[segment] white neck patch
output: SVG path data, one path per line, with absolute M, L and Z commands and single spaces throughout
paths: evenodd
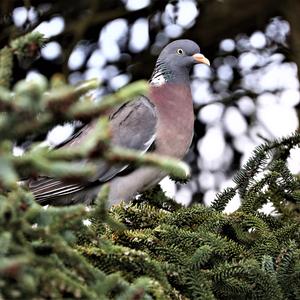
M 164 76 L 164 75 L 160 73 L 161 74 L 157 74 L 157 75 L 152 77 L 150 81 L 150 85 L 155 86 L 160 86 L 167 82 L 167 81 Z

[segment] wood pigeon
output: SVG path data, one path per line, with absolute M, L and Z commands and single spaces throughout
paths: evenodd
M 149 81 L 150 89 L 148 97 L 140 96 L 136 99 L 120 106 L 112 111 L 109 117 L 110 126 L 112 131 L 112 144 L 145 152 L 150 151 L 179 159 L 183 158 L 190 146 L 193 135 L 194 121 L 193 104 L 190 86 L 189 73 L 193 65 L 200 63 L 209 65 L 209 61 L 200 52 L 199 46 L 191 40 L 181 39 L 170 43 L 163 49 L 158 58 L 152 75 Z M 141 167 L 133 169 L 128 165 L 110 165 L 102 160 L 97 167 L 97 174 L 92 178 L 87 178 L 86 183 L 74 184 L 68 183 L 55 179 L 43 176 L 29 182 L 29 187 L 38 202 L 43 205 L 49 204 L 54 205 L 66 205 L 80 203 L 91 204 L 98 193 L 103 183 L 110 182 L 109 206 L 117 204 L 123 200 L 128 201 L 137 194 L 155 185 L 166 176 L 164 172 L 154 167 Z M 95 121 L 84 127 L 62 147 L 79 147 L 88 135 L 93 133 Z

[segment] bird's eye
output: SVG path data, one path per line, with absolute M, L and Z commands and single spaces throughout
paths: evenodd
M 177 54 L 179 55 L 183 55 L 184 53 L 183 49 L 179 48 L 178 50 L 177 48 Z

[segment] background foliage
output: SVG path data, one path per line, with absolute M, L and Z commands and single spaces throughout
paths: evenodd
M 0 298 L 35 299 L 81 298 L 96 299 L 300 299 L 299 205 L 298 148 L 300 136 L 290 133 L 298 127 L 299 82 L 297 77 L 299 58 L 299 26 L 296 15 L 300 8 L 298 1 L 205 1 L 99 1 L 89 0 L 70 4 L 65 1 L 1 1 L 0 104 Z M 18 180 L 41 173 L 70 180 L 79 180 L 94 170 L 92 164 L 78 171 L 71 159 L 90 156 L 98 146 L 105 151 L 97 153 L 112 161 L 117 150 L 110 147 L 106 117 L 99 118 L 99 136 L 94 137 L 81 151 L 49 151 L 46 145 L 54 145 L 67 136 L 59 132 L 73 133 L 73 120 L 87 122 L 120 100 L 127 101 L 136 94 L 147 91 L 145 82 L 136 82 L 114 93 L 117 89 L 136 79 L 149 78 L 157 54 L 169 40 L 178 37 L 191 38 L 200 44 L 202 51 L 212 62 L 212 69 L 198 67 L 194 69 L 192 85 L 196 115 L 194 144 L 186 159 L 193 171 L 193 178 L 176 197 L 184 202 L 207 203 L 214 199 L 210 208 L 200 204 L 185 208 L 166 197 L 158 187 L 129 205 L 119 205 L 108 212 L 105 208 L 107 188 L 103 189 L 92 209 L 79 206 L 45 209 L 36 204 L 31 194 L 18 184 Z M 155 164 L 178 176 L 183 169 L 173 161 L 145 156 L 141 163 Z M 234 213 L 223 212 L 231 201 L 242 203 Z M 138 154 L 122 152 L 124 160 L 135 161 Z M 221 189 L 234 174 L 233 181 L 227 189 Z M 272 214 L 266 213 L 265 206 L 273 207 Z M 36 142 L 46 139 L 42 146 Z M 252 147 L 264 143 L 253 151 Z M 241 161 L 246 163 L 240 170 Z M 223 190 L 216 196 L 216 190 Z
M 192 167 L 193 177 L 189 184 L 180 188 L 180 192 L 175 195 L 178 200 L 185 203 L 203 201 L 207 204 L 213 200 L 217 191 L 231 184 L 231 179 L 234 173 L 249 157 L 254 147 L 269 139 L 278 138 L 289 134 L 298 128 L 299 84 L 298 80 L 299 46 L 299 24 L 295 16 L 300 10 L 298 0 L 280 1 L 267 0 L 259 1 L 236 0 L 218 1 L 198 1 L 194 0 L 174 1 L 126 0 L 100 1 L 79 1 L 72 6 L 62 1 L 1 1 L 0 23 L 2 27 L 0 43 L 4 47 L 9 40 L 34 29 L 45 34 L 49 40 L 41 52 L 41 57 L 34 61 L 27 55 L 15 65 L 14 82 L 40 72 L 48 78 L 57 73 L 63 73 L 73 85 L 79 81 L 98 77 L 103 83 L 97 92 L 98 96 L 111 92 L 131 81 L 143 78 L 148 79 L 152 72 L 156 57 L 162 47 L 172 39 L 181 38 L 190 38 L 200 44 L 202 51 L 212 62 L 212 69 L 200 65 L 194 69 L 192 87 L 195 104 L 195 137 L 192 148 L 186 159 Z M 59 130 L 48 136 L 48 141 L 55 144 L 60 141 L 73 130 L 69 124 Z M 294 175 L 299 172 L 299 151 L 295 149 L 292 153 L 293 161 L 288 163 Z M 173 191 L 172 183 L 168 182 Z

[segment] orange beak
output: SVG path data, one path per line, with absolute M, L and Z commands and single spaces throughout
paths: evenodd
M 210 65 L 210 63 L 208 59 L 203 55 L 199 53 L 197 53 L 193 55 L 193 57 L 195 60 L 196 61 L 199 63 L 203 63 L 208 65 L 209 67 Z

